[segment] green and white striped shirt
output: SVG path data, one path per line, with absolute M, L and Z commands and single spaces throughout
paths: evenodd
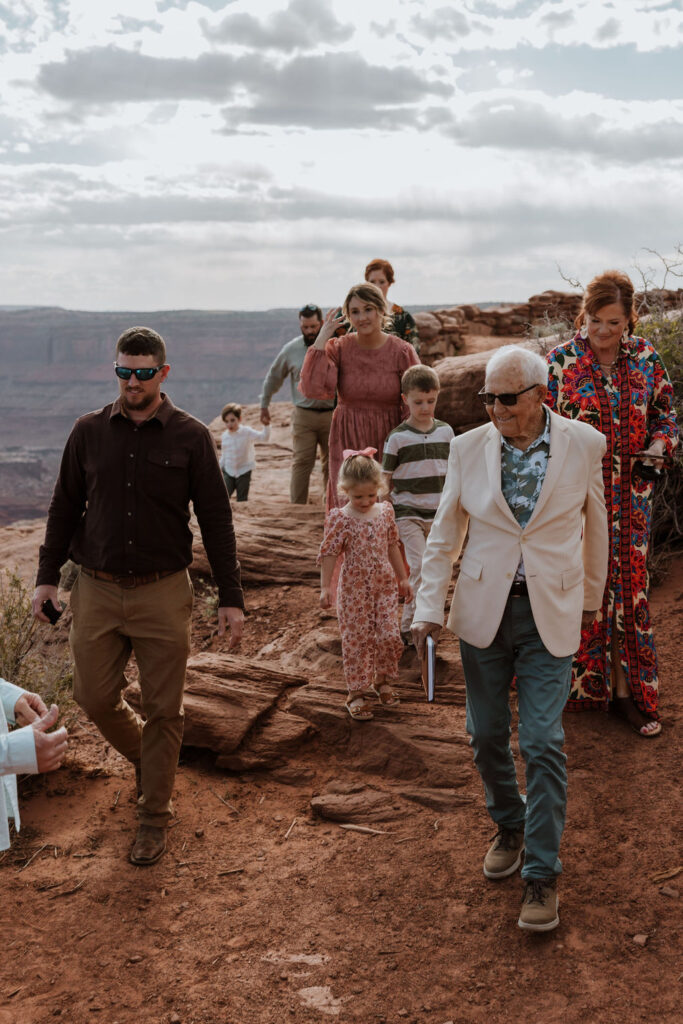
M 435 419 L 431 430 L 423 432 L 403 422 L 389 434 L 385 443 L 382 465 L 384 471 L 392 474 L 392 490 L 390 495 L 396 519 L 411 518 L 426 521 L 433 519 L 438 506 L 446 475 L 451 441 L 455 434 L 448 423 Z

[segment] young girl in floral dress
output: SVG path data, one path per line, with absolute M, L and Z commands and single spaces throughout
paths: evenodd
M 373 693 L 386 708 L 399 704 L 399 696 L 390 681 L 398 678 L 398 662 L 404 648 L 400 637 L 398 617 L 398 594 L 411 599 L 412 591 L 399 545 L 398 533 L 391 503 L 378 501 L 381 479 L 381 467 L 373 458 L 377 450 L 367 448 L 360 452 L 345 450 L 337 487 L 349 499 L 342 507 L 332 508 L 327 517 L 318 562 L 321 566 L 321 607 L 329 608 L 333 602 L 332 583 L 336 561 L 343 556 L 337 596 L 337 608 L 341 635 L 344 673 L 349 694 L 345 705 L 352 718 L 364 721 L 373 717 L 369 692 Z

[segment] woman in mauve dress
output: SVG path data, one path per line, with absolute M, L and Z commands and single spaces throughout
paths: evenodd
M 326 499 L 326 512 L 346 502 L 337 495 L 337 480 L 345 449 L 360 450 L 371 446 L 381 453 L 387 436 L 405 417 L 406 411 L 401 400 L 401 378 L 406 369 L 420 362 L 414 348 L 406 341 L 385 332 L 387 321 L 386 303 L 382 292 L 374 284 L 364 283 L 352 287 L 341 309 L 332 310 L 327 316 L 315 342 L 307 351 L 301 373 L 300 390 L 308 399 L 339 398 L 333 417 L 329 439 L 329 476 Z M 337 338 L 333 334 L 347 318 L 355 331 Z

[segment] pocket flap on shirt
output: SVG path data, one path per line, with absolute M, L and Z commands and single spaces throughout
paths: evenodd
M 166 451 L 158 449 L 150 449 L 147 456 L 148 461 L 156 465 L 172 468 L 187 468 L 190 457 L 186 451 Z
M 562 585 L 562 589 L 567 590 L 581 583 L 584 578 L 584 570 L 583 565 L 580 565 L 567 570 L 561 573 Z
M 474 580 L 478 580 L 481 578 L 483 570 L 483 564 L 475 558 L 465 553 L 462 559 L 460 570 L 461 573 Z

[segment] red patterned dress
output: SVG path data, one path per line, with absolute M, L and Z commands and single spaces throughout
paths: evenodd
M 398 590 L 396 577 L 388 557 L 389 547 L 398 544 L 398 533 L 391 503 L 383 502 L 376 506 L 381 512 L 375 517 L 357 517 L 346 513 L 343 508 L 332 508 L 326 519 L 324 536 L 317 563 L 325 556 L 343 556 L 337 599 L 338 618 L 341 633 L 344 674 L 349 691 L 364 689 L 375 682 L 376 678 L 397 679 L 398 663 L 404 648 L 400 637 L 398 619 Z
M 602 607 L 593 625 L 582 633 L 580 648 L 574 660 L 568 708 L 574 710 L 606 709 L 611 698 L 610 663 L 613 631 L 615 627 L 621 665 L 637 708 L 650 718 L 658 719 L 658 669 L 648 601 L 649 578 L 646 565 L 652 512 L 653 483 L 631 475 L 632 454 L 647 448 L 657 439 L 663 440 L 670 455 L 677 444 L 678 430 L 672 404 L 673 390 L 663 363 L 651 344 L 641 337 L 630 337 L 620 343 L 616 367 L 610 376 L 604 376 L 587 340 L 578 335 L 550 352 L 548 405 L 565 417 L 582 420 L 600 430 L 608 440 L 603 469 L 606 505 L 611 518 L 610 564 Z

